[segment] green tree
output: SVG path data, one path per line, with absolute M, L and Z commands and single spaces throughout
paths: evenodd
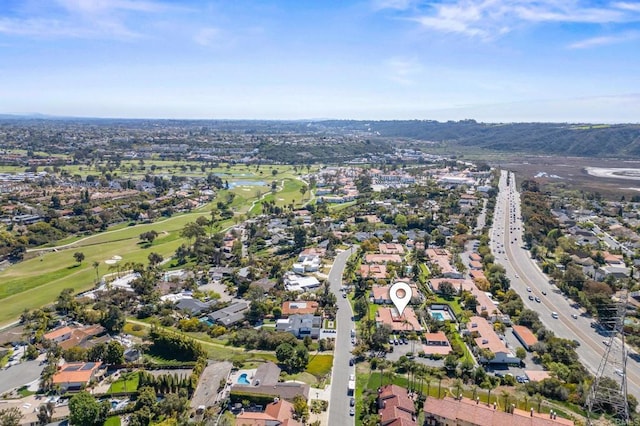
M 181 232 L 181 237 L 186 238 L 189 242 L 189 246 L 191 246 L 193 241 L 197 238 L 201 237 L 206 235 L 204 228 L 200 225 L 194 222 L 188 222 L 184 227 Z
M 407 217 L 403 214 L 398 213 L 395 217 L 394 222 L 397 228 L 401 230 L 403 230 L 407 229 L 408 224 Z
M 155 252 L 151 252 L 148 256 L 149 265 L 152 269 L 158 265 L 163 262 L 164 259 L 162 255 Z
M 368 314 L 368 303 L 365 297 L 364 296 L 357 298 L 354 304 L 354 310 L 356 314 L 359 318 L 365 318 Z
M 10 408 L 0 409 L 0 426 L 18 426 L 23 416 L 20 410 L 16 407 L 12 407 Z
M 296 395 L 293 400 L 293 406 L 292 413 L 294 419 L 299 421 L 304 424 L 309 418 L 309 409 L 308 405 L 307 400 L 304 396 L 300 395 Z
M 70 422 L 75 426 L 100 426 L 104 424 L 109 408 L 108 401 L 107 405 L 101 404 L 89 393 L 85 391 L 82 391 L 72 397 L 69 402 Z
M 73 255 L 74 260 L 79 264 L 81 264 L 85 258 L 85 257 L 84 253 L 80 252 L 75 252 Z
M 516 357 L 520 359 L 522 362 L 526 357 L 526 351 L 524 348 L 519 346 L 516 350 Z
M 110 333 L 119 333 L 124 326 L 125 322 L 125 315 L 119 307 L 115 306 L 111 306 L 108 310 L 101 323 Z
M 53 402 L 48 402 L 47 404 L 43 404 L 38 407 L 38 412 L 37 417 L 40 425 L 45 425 L 51 422 L 54 411 L 55 405 Z M 1 421 L 0 423 L 3 425 L 5 424 Z
M 279 362 L 284 365 L 289 361 L 295 356 L 295 350 L 293 346 L 287 343 L 282 343 L 277 347 L 275 351 L 276 357 Z
M 106 364 L 115 365 L 120 365 L 124 363 L 124 347 L 118 342 L 114 340 L 108 342 L 103 360 Z
M 298 226 L 293 229 L 294 242 L 294 246 L 296 250 L 301 250 L 306 246 L 307 242 L 307 234 L 305 228 Z

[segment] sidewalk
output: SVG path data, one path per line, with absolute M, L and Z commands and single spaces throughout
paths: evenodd
M 330 402 L 331 390 L 331 383 L 323 389 L 315 388 L 311 387 L 309 391 L 309 405 L 311 408 L 311 401 L 318 399 Z M 319 419 L 321 426 L 329 426 L 328 420 L 328 408 L 327 411 L 322 412 L 318 414 L 310 413 L 309 424 Z

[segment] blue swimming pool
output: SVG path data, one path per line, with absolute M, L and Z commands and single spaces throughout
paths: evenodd
M 250 381 L 247 378 L 247 374 L 245 373 L 243 373 L 238 377 L 237 382 L 239 384 L 250 385 Z
M 442 313 L 434 311 L 432 311 L 431 314 L 432 318 L 438 321 L 444 321 L 444 317 Z

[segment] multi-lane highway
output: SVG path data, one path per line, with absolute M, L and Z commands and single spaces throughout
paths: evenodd
M 591 325 L 594 320 L 578 308 L 553 285 L 549 284 L 549 279 L 532 259 L 528 250 L 524 249 L 522 237 L 524 228 L 521 220 L 520 197 L 515 187 L 515 178 L 512 174 L 507 185 L 507 171 L 502 171 L 493 224 L 490 233 L 492 251 L 495 255 L 496 261 L 504 266 L 511 281 L 511 286 L 522 297 L 525 307 L 538 312 L 542 323 L 559 337 L 577 341 L 580 345 L 576 350 L 581 360 L 588 370 L 595 374 L 606 349 L 605 342 L 610 339 L 599 334 Z M 634 359 L 627 359 L 627 375 L 628 393 L 640 398 L 640 365 Z M 612 366 L 607 371 L 608 375 L 614 377 L 616 366 Z M 620 345 L 620 341 L 616 339 L 613 344 Z M 618 346 L 616 352 L 622 352 Z M 529 299 L 529 295 L 533 296 L 534 300 Z
M 349 301 L 341 296 L 342 278 L 346 263 L 350 255 L 356 251 L 357 247 L 353 247 L 337 255 L 328 277 L 331 291 L 337 296 L 337 334 L 335 345 L 331 384 L 331 396 L 328 409 L 329 425 L 354 425 L 355 417 L 350 414 L 350 398 L 347 394 L 349 376 L 355 373 L 355 367 L 349 365 L 352 347 L 350 334 L 355 325 L 352 318 L 353 314 Z

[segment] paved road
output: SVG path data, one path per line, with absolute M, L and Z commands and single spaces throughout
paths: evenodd
M 16 365 L 14 365 L 6 369 L 0 370 L 0 394 L 1 394 L 10 390 L 30 383 L 39 378 L 44 366 L 37 360 L 32 360 L 30 361 L 24 361 Z
M 559 337 L 577 341 L 581 344 L 576 351 L 586 368 L 595 374 L 606 349 L 602 341 L 607 339 L 596 332 L 590 325 L 593 320 L 582 311 L 573 307 L 573 302 L 567 298 L 555 287 L 548 283 L 549 278 L 543 274 L 536 263 L 531 259 L 529 251 L 522 248 L 523 244 L 522 235 L 524 229 L 520 217 L 520 196 L 512 184 L 507 187 L 506 182 L 507 172 L 503 171 L 500 181 L 499 192 L 491 235 L 491 248 L 498 262 L 505 266 L 507 274 L 511 281 L 511 287 L 520 294 L 526 307 L 538 312 L 542 323 Z M 628 393 L 640 398 L 640 364 L 629 358 L 627 365 L 627 373 Z M 540 299 L 540 303 L 528 299 L 529 293 Z M 559 314 L 557 319 L 552 318 L 551 312 Z M 608 374 L 614 378 L 614 366 Z M 573 314 L 579 315 L 577 319 L 572 318 Z M 515 182 L 513 176 L 510 182 Z M 542 291 L 548 293 L 543 296 Z M 531 292 L 526 291 L 529 287 Z
M 355 329 L 355 324 L 352 319 L 353 315 L 348 299 L 342 297 L 340 290 L 342 286 L 342 277 L 346 262 L 352 253 L 355 253 L 355 247 L 337 255 L 329 275 L 330 290 L 337 296 L 337 334 L 331 383 L 331 397 L 329 405 L 329 425 L 338 425 L 345 426 L 354 424 L 356 418 L 349 415 L 350 405 L 350 398 L 347 394 L 349 375 L 355 374 L 355 367 L 348 366 L 352 348 L 350 335 L 351 329 Z

